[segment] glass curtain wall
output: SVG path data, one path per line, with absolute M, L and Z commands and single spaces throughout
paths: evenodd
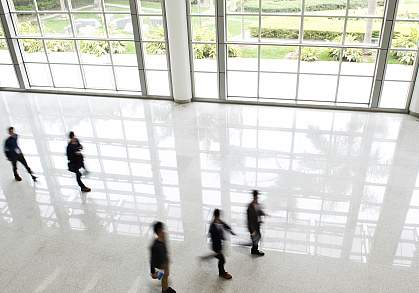
M 193 53 L 194 93 L 196 98 L 213 98 L 222 97 L 224 93 L 216 93 L 217 85 L 216 75 L 217 67 L 217 37 L 219 48 L 224 48 L 225 60 L 218 60 L 226 63 L 226 99 L 232 101 L 280 103 L 294 103 L 365 107 L 372 107 L 374 83 L 377 76 L 377 63 L 382 49 L 381 45 L 387 1 L 379 0 L 285 0 L 280 2 L 272 0 L 231 0 L 219 1 L 218 5 L 224 4 L 222 18 L 225 31 L 221 32 L 221 26 L 216 23 L 217 16 L 213 1 L 209 0 L 189 0 L 189 14 L 191 49 Z M 384 108 L 405 109 L 412 84 L 418 47 L 419 2 L 412 0 L 399 0 L 381 95 L 378 106 Z M 220 38 L 225 34 L 225 40 Z
M 7 43 L 5 37 L 3 29 L 0 22 L 0 88 L 4 87 L 8 87 L 15 88 L 19 87 L 14 68 L 12 60 L 10 56 Z
M 189 2 L 188 10 L 189 14 L 189 22 L 191 46 L 190 47 L 191 52 L 193 71 L 193 85 L 195 97 L 204 98 L 218 98 L 217 51 L 216 6 L 215 0 L 193 1 L 193 0 Z
M 228 100 L 253 100 L 274 102 L 284 100 L 308 103 L 340 105 L 369 106 L 374 74 L 384 15 L 384 2 L 377 0 L 292 0 L 280 2 L 263 0 L 226 0 L 227 48 L 228 52 L 227 67 Z
M 9 5 L 12 15 L 13 23 L 31 88 L 32 87 L 86 89 L 112 91 L 123 91 L 141 93 L 145 87 L 141 85 L 138 57 L 138 48 L 144 48 L 144 57 L 151 55 L 145 59 L 148 70 L 146 76 L 147 84 L 150 88 L 149 94 L 169 95 L 168 76 L 165 31 L 160 0 L 156 1 L 139 1 L 138 5 L 140 14 L 132 17 L 129 0 L 10 0 Z M 134 41 L 133 20 L 138 19 L 142 38 L 138 42 Z M 156 90 L 152 87 L 154 83 L 160 83 L 163 90 Z M 151 60 L 157 55 L 159 59 L 165 62 L 155 62 Z M 160 76 L 161 71 L 165 74 L 165 79 Z
M 415 0 L 399 0 L 393 29 L 390 49 L 388 53 L 387 60 L 386 71 L 384 77 L 382 92 L 379 106 L 383 108 L 391 108 L 404 109 L 408 106 L 407 103 L 415 76 L 415 68 L 417 68 L 417 59 L 419 40 L 419 1 Z

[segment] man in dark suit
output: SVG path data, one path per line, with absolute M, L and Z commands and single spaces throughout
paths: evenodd
M 9 127 L 8 129 L 9 137 L 5 140 L 4 147 L 4 151 L 7 158 L 12 164 L 14 176 L 16 181 L 23 181 L 17 171 L 17 162 L 20 162 L 31 176 L 34 182 L 36 182 L 37 177 L 33 175 L 32 171 L 28 165 L 22 152 L 19 146 L 17 141 L 19 136 L 14 132 L 14 127 Z
M 151 255 L 150 261 L 151 277 L 154 279 L 161 279 L 162 289 L 162 293 L 176 293 L 176 291 L 168 285 L 169 271 L 169 259 L 168 252 L 166 244 L 166 235 L 163 222 L 155 222 L 153 228 L 154 232 L 156 236 L 150 249 Z M 162 271 L 160 277 L 158 272 L 156 271 L 156 268 Z
M 259 242 L 261 239 L 261 232 L 260 230 L 262 221 L 262 217 L 266 215 L 262 209 L 262 208 L 258 201 L 259 191 L 254 189 L 252 192 L 253 198 L 252 202 L 248 205 L 247 212 L 247 222 L 248 228 L 252 242 L 251 254 L 258 256 L 264 256 L 263 252 L 259 250 Z
M 223 253 L 223 241 L 225 240 L 224 231 L 227 231 L 233 235 L 237 235 L 232 231 L 231 227 L 221 220 L 221 212 L 218 208 L 214 210 L 213 220 L 210 226 L 209 230 L 209 234 L 211 239 L 212 245 L 212 250 L 216 253 L 210 256 L 202 258 L 204 259 L 210 257 L 214 257 L 218 259 L 218 264 L 219 276 L 223 278 L 228 280 L 232 279 L 232 275 L 225 271 L 224 264 L 225 266 L 225 257 Z
M 82 192 L 90 192 L 91 190 L 90 188 L 85 186 L 81 179 L 82 174 L 79 169 L 84 168 L 84 158 L 81 152 L 83 148 L 79 141 L 75 136 L 74 132 L 72 130 L 69 134 L 69 141 L 67 146 L 66 153 L 68 161 L 68 167 L 69 171 L 75 173 L 76 175 L 77 182 Z

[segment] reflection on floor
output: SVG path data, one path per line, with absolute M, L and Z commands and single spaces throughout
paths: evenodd
M 159 285 L 148 277 L 148 247 L 151 237 L 150 223 L 157 218 L 166 222 L 170 233 L 173 286 L 181 292 L 417 292 L 419 285 L 419 123 L 407 115 L 211 104 L 176 105 L 172 102 L 13 93 L 2 92 L 0 96 L 0 130 L 12 124 L 21 136 L 20 143 L 28 161 L 39 176 L 39 183 L 34 187 L 23 169 L 24 182 L 14 182 L 10 165 L 3 157 L 0 162 L 0 292 L 159 292 Z M 206 235 L 211 211 L 220 206 L 239 237 L 230 239 L 226 268 L 233 274 L 233 282 L 218 280 L 215 262 L 200 264 L 195 257 L 208 251 Z M 259 259 L 250 258 L 248 249 L 234 245 L 248 237 L 245 224 L 245 206 L 249 200 L 249 190 L 256 187 L 264 193 L 262 201 L 270 216 L 264 224 L 263 248 L 268 255 Z M 71 173 L 66 170 L 66 134 L 73 129 L 82 141 L 90 174 L 86 181 L 93 190 L 83 202 Z

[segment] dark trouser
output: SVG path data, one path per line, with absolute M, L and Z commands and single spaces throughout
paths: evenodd
M 257 252 L 259 247 L 259 243 L 261 239 L 261 234 L 260 229 L 257 229 L 254 235 L 251 235 L 252 245 L 251 251 L 253 252 Z
M 80 171 L 81 170 L 76 170 L 78 171 L 75 171 L 77 182 L 80 188 L 86 188 L 86 187 L 82 181 L 81 182 L 81 177 L 82 175 Z
M 13 169 L 13 172 L 16 179 L 17 177 L 18 179 L 19 175 L 17 171 L 17 162 L 20 162 L 26 169 L 28 173 L 32 175 L 32 172 L 25 159 L 23 155 L 24 154 L 20 154 L 16 159 L 16 160 L 11 161 Z
M 223 275 L 226 272 L 224 267 L 225 263 L 225 258 L 222 252 L 220 251 L 221 252 L 217 252 L 216 255 L 213 256 L 218 259 L 218 265 L 219 275 Z

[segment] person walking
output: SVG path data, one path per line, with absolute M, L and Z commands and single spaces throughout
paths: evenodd
M 228 280 L 232 279 L 232 275 L 225 271 L 225 261 L 226 263 L 225 257 L 223 253 L 223 241 L 225 240 L 224 231 L 231 233 L 232 235 L 236 235 L 232 230 L 230 226 L 221 220 L 221 212 L 219 209 L 215 209 L 213 215 L 213 220 L 210 225 L 209 231 L 209 235 L 211 239 L 212 247 L 214 254 L 207 256 L 202 257 L 202 261 L 203 260 L 214 257 L 218 259 L 218 266 L 219 276 L 224 279 Z
M 5 140 L 4 147 L 4 151 L 7 158 L 12 164 L 13 172 L 16 181 L 22 181 L 22 179 L 18 173 L 17 168 L 17 162 L 20 162 L 31 176 L 34 182 L 36 182 L 37 178 L 32 171 L 28 165 L 22 152 L 18 144 L 18 135 L 14 131 L 14 127 L 9 127 L 8 130 L 9 137 Z
M 90 192 L 91 190 L 90 188 L 85 186 L 81 179 L 82 173 L 81 175 L 80 169 L 82 168 L 86 170 L 84 163 L 84 158 L 81 152 L 83 148 L 79 141 L 75 136 L 74 132 L 70 130 L 69 135 L 69 140 L 66 151 L 68 162 L 68 170 L 76 174 L 77 182 L 82 192 Z
M 259 250 L 259 243 L 261 239 L 261 231 L 262 217 L 266 215 L 258 201 L 259 193 L 257 189 L 252 191 L 253 198 L 252 202 L 248 205 L 247 212 L 247 224 L 251 239 L 252 243 L 251 254 L 258 256 L 264 256 L 264 252 Z
M 162 292 L 172 293 L 176 293 L 176 291 L 168 285 L 169 281 L 169 259 L 168 252 L 166 244 L 166 234 L 163 222 L 156 222 L 153 226 L 154 233 L 156 237 L 153 242 L 150 248 L 150 254 L 151 256 L 150 261 L 150 265 L 151 277 L 154 279 L 161 279 Z M 162 270 L 159 272 L 155 269 Z

